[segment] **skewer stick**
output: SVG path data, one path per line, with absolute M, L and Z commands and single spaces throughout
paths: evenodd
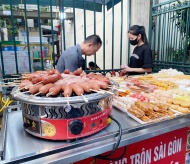
M 108 85 L 108 88 L 114 87 L 115 88 L 121 88 L 115 85 Z
M 0 84 L 7 85 L 12 84 L 16 84 L 14 82 L 10 82 L 4 83 L 6 82 L 0 82 Z
M 65 109 L 66 112 L 68 112 L 72 109 L 71 108 L 69 101 L 69 96 L 67 94 L 67 105 Z
M 20 83 L 11 82 L 7 82 L 9 83 L 5 83 L 5 85 L 9 85 L 18 86 L 19 84 Z
M 19 76 L 21 75 L 15 74 L 10 75 L 13 76 Z
M 12 82 L 16 83 L 20 83 L 22 81 L 20 80 L 15 80 Z
M 35 84 L 34 85 L 34 86 L 42 83 L 42 81 L 39 82 Z
M 110 94 L 115 94 L 112 92 L 100 89 L 98 90 L 103 91 Z
M 115 89 L 121 92 L 125 92 L 126 90 L 119 88 L 112 87 L 108 87 L 108 88 Z
M 12 92 L 12 94 L 23 89 L 29 89 L 30 86 L 35 86 L 32 84 L 28 84 L 30 85 L 27 85 L 21 88 L 17 88 L 16 90 Z M 35 83 L 35 85 L 36 85 L 36 84 Z
M 10 85 L 12 84 L 7 85 L 3 84 L 5 85 L 0 85 L 0 87 L 8 87 L 15 86 L 19 86 L 17 85 Z
M 8 85 L 11 84 L 18 84 L 14 82 L 7 82 L 9 83 L 4 83 Z M 19 83 L 20 83 L 20 82 L 19 81 Z
M 71 107 L 69 103 L 69 96 L 67 94 L 67 105 L 65 109 L 66 112 L 68 113 L 71 109 Z
M 26 85 L 25 87 L 20 88 L 20 90 L 25 89 L 30 89 L 28 88 L 35 85 L 32 84 L 28 84 L 30 85 Z
M 26 98 L 29 99 L 34 96 L 36 96 L 32 94 L 28 96 L 30 97 Z
M 32 86 L 34 84 L 28 84 L 30 85 L 26 85 L 26 86 L 21 88 L 17 88 L 16 90 L 11 93 L 12 94 L 19 91 L 23 89 L 30 89 L 28 87 Z
M 87 103 L 88 103 L 88 99 L 82 94 L 80 95 L 82 96 L 84 101 Z
M 51 92 L 49 93 L 48 94 L 47 92 L 46 97 L 48 97 L 53 93 Z
M 21 92 L 15 94 L 17 95 L 19 95 L 31 92 L 29 91 L 24 91 L 26 92 Z
M 70 105 L 69 100 L 69 96 L 67 94 L 67 105 L 71 106 Z
M 23 94 L 25 93 L 29 93 L 31 91 L 26 91 L 24 92 L 19 92 Z
M 13 94 L 19 91 L 20 90 L 22 90 L 18 88 L 14 91 L 10 93 Z
M 16 90 L 12 92 L 12 94 L 23 89 L 29 89 L 30 86 L 34 86 L 39 84 L 43 82 L 42 81 L 40 82 L 35 84 L 31 84 L 24 86 L 26 87 L 19 88 Z M 22 93 L 23 93 L 23 92 L 22 91 Z
M 21 79 L 21 77 L 17 77 L 19 78 L 5 78 L 2 80 L 10 80 L 17 79 Z
M 90 89 L 91 91 L 99 93 L 104 94 L 102 91 L 98 91 L 96 90 Z
M 31 73 L 28 72 L 26 72 L 21 75 L 27 75 Z
M 16 84 L 9 84 L 5 86 L 11 87 L 9 86 L 20 86 Z
M 33 95 L 36 96 L 42 93 L 40 92 L 37 93 Z
M 113 88 L 121 92 L 126 92 L 126 90 L 120 89 Z

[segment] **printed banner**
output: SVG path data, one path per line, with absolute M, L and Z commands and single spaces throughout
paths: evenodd
M 126 146 L 126 151 L 125 156 L 121 159 L 116 161 L 96 159 L 96 164 L 154 164 L 190 164 L 190 127 L 186 127 L 181 129 L 170 132 L 157 136 L 138 142 L 130 145 Z M 75 163 L 73 164 L 91 164 L 95 163 L 95 159 L 92 157 Z M 122 155 L 124 151 L 124 147 L 117 149 L 113 156 L 109 157 L 112 158 L 116 158 Z M 108 153 L 105 153 L 101 155 L 105 155 Z

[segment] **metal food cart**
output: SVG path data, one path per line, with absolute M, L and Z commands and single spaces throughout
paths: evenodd
M 8 110 L 5 110 L 4 124 L 1 133 L 1 163 L 62 163 L 66 164 L 68 163 L 72 163 L 91 157 L 107 152 L 113 149 L 114 144 L 117 142 L 118 136 L 118 127 L 113 121 L 109 126 L 103 130 L 93 135 L 80 139 L 71 142 L 61 141 L 53 141 L 37 138 L 24 131 L 21 111 L 17 105 L 18 111 L 12 112 L 8 112 Z M 156 139 L 155 143 L 159 146 L 163 144 L 164 146 L 163 137 L 171 140 L 176 139 L 177 135 L 181 134 L 183 140 L 180 152 L 169 155 L 159 161 L 163 164 L 163 160 L 167 160 L 167 164 L 171 162 L 169 158 L 172 158 L 173 160 L 177 159 L 180 161 L 173 161 L 174 163 L 177 162 L 182 163 L 180 157 L 185 161 L 186 148 L 187 138 L 188 132 L 188 128 L 187 128 L 190 124 L 190 115 L 183 116 L 179 116 L 173 119 L 160 122 L 141 125 L 132 119 L 122 112 L 118 110 L 113 107 L 113 117 L 118 120 L 122 127 L 122 136 L 119 147 L 123 147 L 126 146 L 126 153 L 124 157 L 128 154 L 130 154 L 130 151 L 128 151 L 128 146 L 132 145 L 132 147 L 137 149 L 139 143 L 144 143 L 143 147 L 140 147 L 142 152 L 142 148 L 144 148 L 145 151 L 147 146 L 151 146 L 152 139 L 161 136 L 160 140 Z M 185 154 L 182 158 L 180 153 Z M 123 150 L 119 154 L 121 157 Z M 155 148 L 152 152 L 156 153 Z M 125 159 L 122 163 L 126 163 Z M 130 155 L 129 161 L 132 157 Z M 168 151 L 164 150 L 169 153 L 169 148 Z M 106 163 L 111 161 L 105 161 Z M 178 131 L 175 133 L 176 129 Z

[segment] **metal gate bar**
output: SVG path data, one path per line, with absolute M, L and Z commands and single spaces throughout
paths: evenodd
M 102 47 L 103 51 L 102 58 L 102 62 L 103 68 L 99 72 L 110 73 L 114 70 L 117 72 L 121 72 L 119 68 L 115 68 L 116 63 L 114 60 L 117 56 L 118 63 L 121 65 L 123 61 L 123 37 L 124 39 L 123 32 L 124 27 L 123 24 L 123 0 L 111 0 L 108 5 L 106 0 L 102 0 L 102 4 L 98 4 L 96 0 L 89 2 L 86 0 L 82 0 L 78 1 L 74 0 L 73 1 L 67 0 L 52 0 L 48 1 L 42 0 L 32 0 L 34 1 L 28 0 L 2 0 L 0 4 L 8 4 L 10 7 L 10 11 L 11 15 L 6 17 L 6 19 L 10 19 L 12 26 L 12 39 L 14 47 L 15 61 L 16 74 L 20 74 L 18 66 L 19 60 L 17 53 L 17 45 L 14 32 L 16 25 L 14 21 L 18 18 L 24 19 L 23 24 L 24 22 L 24 27 L 25 39 L 26 39 L 25 43 L 28 50 L 28 56 L 29 72 L 36 71 L 32 69 L 33 59 L 33 52 L 31 53 L 30 49 L 32 48 L 28 26 L 29 26 L 28 19 L 31 19 L 31 15 L 27 10 L 28 4 L 33 4 L 37 5 L 37 10 L 39 10 L 34 13 L 38 16 L 36 18 L 38 22 L 37 29 L 40 31 L 38 32 L 39 38 L 39 59 L 35 59 L 40 62 L 40 69 L 42 70 L 46 69 L 45 60 L 47 59 L 43 56 L 44 50 L 43 52 L 42 28 L 43 22 L 41 20 L 45 18 L 49 20 L 51 30 L 51 34 L 52 42 L 51 40 L 52 49 L 51 56 L 53 57 L 54 65 L 55 67 L 55 47 L 54 49 L 55 41 L 54 34 L 53 29 L 54 31 L 53 23 L 54 25 L 53 19 L 56 17 L 53 10 L 53 6 L 58 5 L 62 16 L 65 11 L 65 7 L 70 7 L 73 11 L 73 25 L 74 37 L 73 35 L 74 42 L 74 46 L 77 42 L 76 25 L 76 20 L 77 18 L 76 9 L 79 8 L 83 10 L 84 18 L 84 40 L 86 37 L 86 20 L 87 22 L 86 10 L 92 10 L 94 19 L 93 23 L 94 29 L 94 34 L 98 33 L 97 32 L 97 12 L 102 12 L 102 27 L 103 35 L 102 39 L 103 43 Z M 107 26 L 106 21 L 106 7 L 112 9 L 112 23 L 111 28 L 112 34 L 111 38 L 112 42 L 111 49 L 111 54 L 106 55 L 106 30 Z M 115 36 L 114 31 L 116 30 L 115 26 L 116 21 L 114 20 L 115 14 L 115 5 L 120 1 L 120 24 L 117 29 L 120 30 L 119 35 L 120 46 L 118 48 L 119 54 L 116 56 L 114 52 L 116 48 L 115 47 Z M 60 19 L 62 40 L 61 39 L 63 49 L 61 50 L 64 51 L 67 47 L 66 32 L 65 21 L 64 19 Z M 10 76 L 6 73 L 5 68 L 3 61 L 3 54 L 2 52 L 3 50 L 1 46 L 0 51 L 2 65 L 2 72 L 3 76 Z M 131 0 L 129 0 L 127 5 L 129 5 L 128 10 L 129 10 L 128 14 L 129 28 L 131 24 L 130 16 L 131 18 Z M 44 11 L 42 5 L 49 6 L 49 17 L 44 16 Z M 106 68 L 106 59 L 111 58 L 111 64 L 110 68 Z M 19 11 L 16 12 L 14 4 L 15 5 L 21 4 L 21 12 Z M 95 54 L 94 58 L 94 62 L 97 63 L 97 58 Z M 128 51 L 130 55 L 130 46 L 128 46 Z M 14 13 L 22 13 L 22 15 L 17 15 Z M 128 62 L 129 56 L 128 54 L 128 58 L 126 62 Z M 87 70 L 87 62 L 85 67 Z M 0 45 L 2 45 L 1 41 Z
M 166 2 L 158 4 L 155 4 L 155 1 L 153 0 L 151 4 L 150 17 L 149 38 L 151 46 L 153 53 L 153 57 L 155 68 L 154 66 L 154 71 L 157 71 L 163 68 L 174 68 L 187 74 L 190 74 L 190 26 L 190 1 L 188 0 L 178 1 L 180 0 L 170 0 Z

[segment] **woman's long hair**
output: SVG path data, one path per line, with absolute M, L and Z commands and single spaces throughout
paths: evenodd
M 131 27 L 130 28 L 128 32 L 129 33 L 133 35 L 139 36 L 137 35 L 141 34 L 141 37 L 144 43 L 144 44 L 149 45 L 146 34 L 145 29 L 145 27 L 144 26 L 134 25 Z

